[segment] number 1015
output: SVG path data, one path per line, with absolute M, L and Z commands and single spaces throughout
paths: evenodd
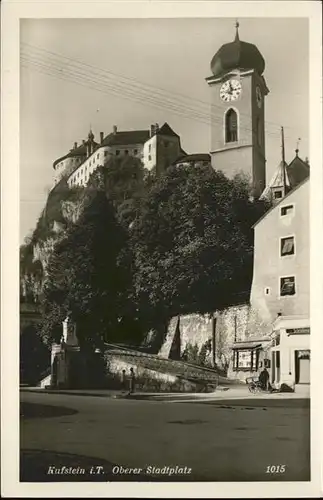
M 266 471 L 266 473 L 284 473 L 286 470 L 286 465 L 268 465 Z

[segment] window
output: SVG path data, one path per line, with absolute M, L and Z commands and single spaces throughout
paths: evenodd
M 117 157 L 120 153 L 120 150 L 116 150 L 116 155 Z
M 269 295 L 270 293 L 270 289 L 271 288 L 267 287 L 265 289 L 265 295 Z
M 279 199 L 282 198 L 282 191 L 280 190 L 276 191 L 274 191 L 274 197 L 275 199 Z
M 125 155 L 128 155 L 129 151 L 128 153 L 128 150 L 126 150 L 124 151 Z
M 151 152 L 151 144 L 149 144 L 149 152 Z
M 238 125 L 237 114 L 232 108 L 226 113 L 225 120 L 225 141 L 226 143 L 235 142 L 238 140 Z
M 106 149 L 104 152 L 104 156 L 107 156 L 108 152 Z
M 294 209 L 293 205 L 287 205 L 289 206 L 285 206 L 281 208 L 281 216 L 284 216 L 292 213 L 293 211 L 293 207 Z
M 97 155 L 97 160 L 99 157 L 99 152 Z
M 292 255 L 295 253 L 294 237 L 292 235 L 291 237 L 281 238 L 281 249 L 280 247 L 281 256 Z
M 136 149 L 134 149 L 134 155 L 137 155 L 138 154 L 138 150 Z
M 244 349 L 242 350 L 234 350 L 233 361 L 233 368 L 235 371 L 240 370 L 251 371 L 255 371 L 258 369 L 259 351 L 258 349 Z
M 148 155 L 148 160 L 151 161 L 152 157 L 151 159 L 151 155 Z
M 295 277 L 284 277 L 280 278 L 280 296 L 286 296 L 295 295 Z

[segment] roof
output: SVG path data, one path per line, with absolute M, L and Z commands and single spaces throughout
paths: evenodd
M 239 68 L 240 69 L 256 69 L 258 73 L 261 76 L 265 68 L 265 62 L 263 57 L 255 45 L 247 42 L 241 41 L 239 38 L 238 29 L 238 25 L 236 25 L 237 30 L 235 39 L 233 42 L 222 45 L 220 49 L 216 53 L 212 59 L 211 64 L 211 70 L 214 76 L 218 77 L 233 69 Z
M 181 157 L 175 161 L 175 165 L 176 164 L 184 162 L 206 161 L 209 162 L 211 161 L 211 157 L 209 154 L 205 153 L 194 153 L 196 154 L 191 154 Z
M 271 341 L 271 337 L 261 337 L 263 338 L 255 337 L 250 337 L 244 341 L 238 341 L 233 343 L 232 345 L 232 349 L 238 349 L 253 348 L 251 349 L 257 348 L 263 346 L 263 344 Z
M 89 142 L 88 140 L 83 144 L 82 144 L 76 148 L 71 149 L 67 154 L 57 159 L 53 164 L 53 169 L 59 163 L 67 158 L 72 157 L 86 156 L 87 152 L 87 146 Z M 93 143 L 95 148 L 96 148 L 100 145 L 94 141 L 92 141 L 92 145 Z
M 134 131 L 124 131 L 113 133 L 113 132 L 106 136 L 100 146 L 111 146 L 137 144 L 142 144 L 146 142 L 149 138 L 150 134 L 149 130 L 136 130 Z
M 264 190 L 259 199 L 265 199 L 271 198 L 271 189 L 275 187 L 284 187 L 286 181 L 286 186 L 289 190 L 294 188 L 300 183 L 304 181 L 309 175 L 310 168 L 308 163 L 304 162 L 298 155 L 298 151 L 296 149 L 296 155 L 290 164 L 288 164 L 282 160 L 273 175 L 269 183 Z
M 171 136 L 179 137 L 173 130 L 166 121 L 163 126 L 156 131 L 156 135 L 160 135 Z
M 290 181 L 288 176 L 287 169 L 288 166 L 286 162 L 282 161 L 281 161 L 274 173 L 269 183 L 261 194 L 260 199 L 272 198 L 271 197 L 272 188 L 277 187 L 284 187 L 286 184 L 286 187 L 291 187 L 290 185 Z
M 309 179 L 309 177 L 308 177 L 305 179 L 295 187 L 292 189 L 282 198 L 266 212 L 260 218 L 255 224 L 253 224 L 252 228 L 255 228 L 269 213 L 282 203 L 285 202 L 286 199 L 298 189 L 306 183 Z
M 309 176 L 310 172 L 310 168 L 309 164 L 302 160 L 298 155 L 298 151 L 296 151 L 296 156 L 292 161 L 287 167 L 287 174 L 292 188 L 296 186 L 301 182 L 305 180 Z

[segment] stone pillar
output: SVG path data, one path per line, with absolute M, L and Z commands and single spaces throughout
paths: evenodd
M 53 388 L 57 386 L 57 368 L 58 360 L 57 358 L 62 349 L 62 344 L 58 344 L 54 343 L 56 344 L 52 344 L 51 353 L 51 375 L 50 384 Z

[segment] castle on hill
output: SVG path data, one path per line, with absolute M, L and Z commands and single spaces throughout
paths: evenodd
M 211 132 L 210 149 L 209 153 L 188 154 L 182 149 L 179 135 L 166 123 L 161 128 L 156 123 L 147 130 L 119 131 L 114 125 L 112 132 L 106 136 L 101 131 L 99 143 L 95 141 L 92 130 L 80 146 L 76 142 L 69 152 L 54 162 L 55 184 L 64 176 L 69 186 L 86 186 L 90 176 L 99 166 L 104 165 L 111 156 L 132 156 L 140 159 L 147 170 L 155 169 L 157 174 L 163 171 L 170 165 L 180 165 L 211 164 L 214 169 L 221 170 L 230 178 L 242 172 L 249 180 L 254 197 L 271 201 L 271 209 L 254 225 L 254 265 L 252 286 L 248 303 L 221 312 L 212 319 L 194 315 L 181 319 L 181 325 L 176 323 L 176 333 L 182 328 L 182 351 L 185 344 L 211 342 L 214 362 L 221 362 L 219 348 L 216 344 L 217 339 L 223 338 L 224 352 L 229 352 L 229 372 L 233 377 L 242 378 L 255 374 L 265 366 L 269 369 L 271 384 L 287 383 L 291 386 L 310 383 L 309 262 L 309 163 L 300 158 L 298 148 L 290 164 L 285 161 L 284 135 L 282 130 L 282 158 L 270 181 L 266 180 L 265 115 L 266 96 L 270 93 L 265 78 L 265 58 L 254 44 L 240 40 L 237 22 L 234 40 L 221 46 L 211 61 L 211 75 L 205 79 L 210 90 L 211 110 Z M 163 357 L 168 355 L 174 335 L 171 324 L 167 339 L 160 353 Z

